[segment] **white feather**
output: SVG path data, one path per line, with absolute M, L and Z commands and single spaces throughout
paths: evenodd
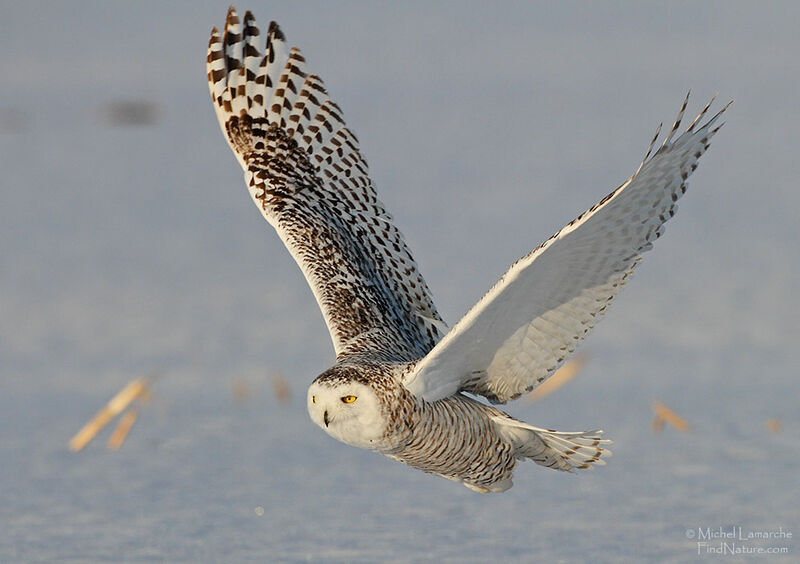
M 696 132 L 687 131 L 672 143 L 666 143 L 624 184 L 561 230 L 533 252 L 516 262 L 490 291 L 475 305 L 409 373 L 405 385 L 415 395 L 434 401 L 464 390 L 484 395 L 493 401 L 504 402 L 530 390 L 554 372 L 573 351 L 585 335 L 602 316 L 608 304 L 626 282 L 643 253 L 663 231 L 663 224 L 674 214 L 676 201 L 685 190 L 685 182 L 717 129 L 710 129 L 724 109 Z

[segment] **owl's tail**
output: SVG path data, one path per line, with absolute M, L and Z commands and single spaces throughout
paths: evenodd
M 611 444 L 610 440 L 601 438 L 602 430 L 575 432 L 563 432 L 539 428 L 509 417 L 495 417 L 495 422 L 500 424 L 501 431 L 512 440 L 517 449 L 516 454 L 519 459 L 527 458 L 540 465 L 559 470 L 571 472 L 576 469 L 593 469 L 594 465 L 606 465 L 602 458 L 611 456 L 612 452 L 600 445 Z

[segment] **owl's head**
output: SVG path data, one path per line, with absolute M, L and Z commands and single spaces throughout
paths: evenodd
M 313 381 L 308 390 L 307 405 L 311 420 L 334 438 L 350 445 L 373 450 L 385 432 L 386 423 L 379 399 L 373 388 L 344 371 L 333 372 L 329 370 Z

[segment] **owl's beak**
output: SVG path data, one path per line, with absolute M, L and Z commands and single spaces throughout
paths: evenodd
M 326 410 L 325 409 L 323 418 L 325 426 L 328 427 L 329 421 L 328 415 L 328 411 Z

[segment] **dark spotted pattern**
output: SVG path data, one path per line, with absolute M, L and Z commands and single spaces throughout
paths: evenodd
M 264 56 L 258 49 L 259 31 L 250 12 L 245 15 L 243 26 L 233 8 L 229 11 L 223 38 L 214 30 L 209 44 L 208 65 L 209 86 L 222 129 L 244 169 L 251 195 L 301 267 L 323 312 L 339 359 L 367 353 L 394 360 L 413 360 L 425 355 L 441 337 L 444 325 L 432 301 L 430 293 L 401 235 L 376 195 L 355 136 L 345 127 L 340 108 L 329 98 L 320 78 L 305 71 L 305 60 L 297 48 L 286 49 L 283 35 L 275 22 L 270 24 Z

